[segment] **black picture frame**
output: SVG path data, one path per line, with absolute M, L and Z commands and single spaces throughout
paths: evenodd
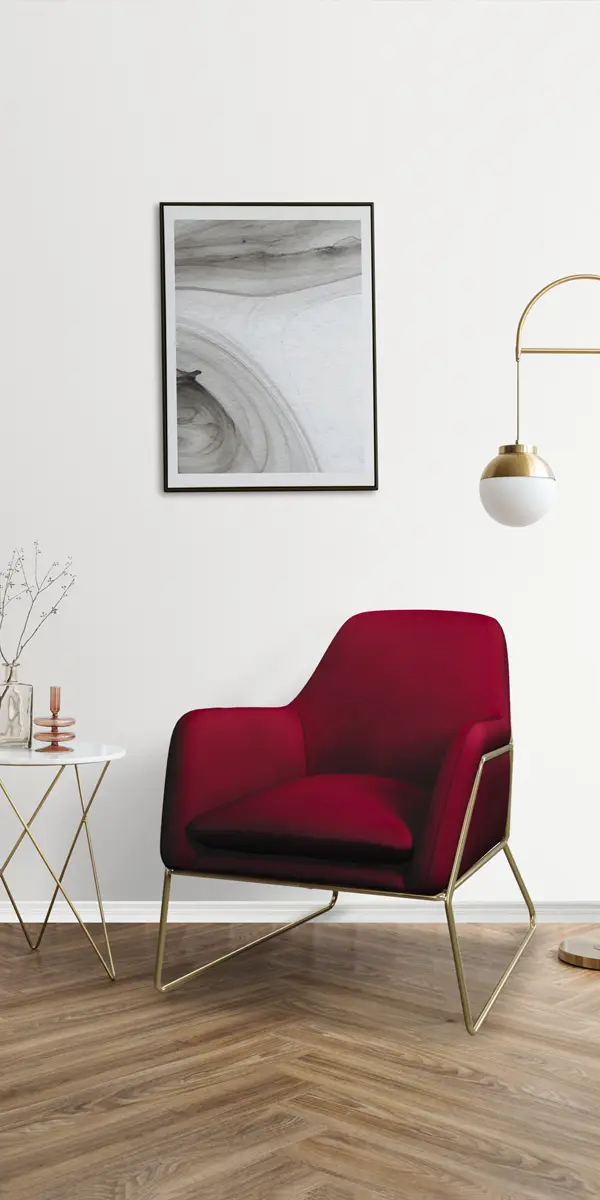
M 240 491 L 245 492 L 274 492 L 377 491 L 379 484 L 378 457 L 377 396 L 376 326 L 374 202 L 295 202 L 291 201 L 241 202 L 237 201 L 219 202 L 189 202 L 159 202 L 161 321 L 162 365 L 163 451 L 163 489 L 165 493 L 220 492 Z M 370 310 L 372 361 L 372 435 L 373 441 L 372 482 L 358 483 L 293 483 L 235 483 L 235 473 L 231 474 L 231 483 L 188 485 L 179 482 L 175 485 L 170 482 L 169 463 L 169 374 L 170 368 L 167 334 L 167 290 L 168 286 L 165 238 L 166 214 L 171 208 L 224 209 L 272 208 L 277 209 L 303 208 L 310 209 L 367 209 L 369 214 Z

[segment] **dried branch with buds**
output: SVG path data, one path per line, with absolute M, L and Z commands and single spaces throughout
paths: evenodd
M 71 569 L 72 561 L 69 557 L 62 566 L 55 560 L 42 575 L 41 557 L 42 553 L 36 540 L 33 547 L 32 561 L 28 564 L 23 548 L 14 550 L 6 568 L 0 571 L 0 658 L 8 666 L 15 666 L 22 652 L 50 616 L 56 614 L 59 606 L 75 583 L 75 577 Z M 9 623 L 15 626 L 13 640 L 14 652 L 8 655 L 5 651 Z M 47 594 L 46 600 L 40 599 Z

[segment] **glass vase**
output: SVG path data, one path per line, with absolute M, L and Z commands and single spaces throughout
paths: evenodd
M 33 686 L 18 681 L 18 663 L 4 664 L 4 679 L 0 684 L 0 747 L 30 748 L 32 741 Z

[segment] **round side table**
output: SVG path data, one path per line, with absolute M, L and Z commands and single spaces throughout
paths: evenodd
M 109 977 L 115 980 L 115 972 L 105 919 L 88 820 L 89 811 L 112 760 L 124 757 L 126 751 L 119 746 L 75 740 L 70 751 L 54 752 L 40 752 L 35 749 L 0 747 L 0 767 L 19 767 L 54 768 L 55 774 L 29 819 L 24 819 L 1 777 L 0 788 L 22 826 L 22 831 L 0 869 L 0 878 L 15 912 L 28 944 L 33 951 L 39 948 L 59 892 L 68 904 Z M 81 816 L 65 860 L 57 875 L 38 843 L 30 828 L 59 780 L 67 768 L 74 769 L 81 808 Z M 6 871 L 20 845 L 27 836 L 31 842 L 54 880 L 55 887 L 40 932 L 34 942 L 30 936 L 6 879 Z M 107 959 L 102 954 L 63 886 L 63 880 L 78 839 L 83 828 L 85 831 L 106 947 Z M 91 763 L 104 764 L 88 801 L 84 799 L 79 766 Z

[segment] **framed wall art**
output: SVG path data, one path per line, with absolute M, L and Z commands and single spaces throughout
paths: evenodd
M 162 304 L 164 436 L 164 485 L 166 491 L 377 489 L 373 204 L 248 204 L 160 204 Z

